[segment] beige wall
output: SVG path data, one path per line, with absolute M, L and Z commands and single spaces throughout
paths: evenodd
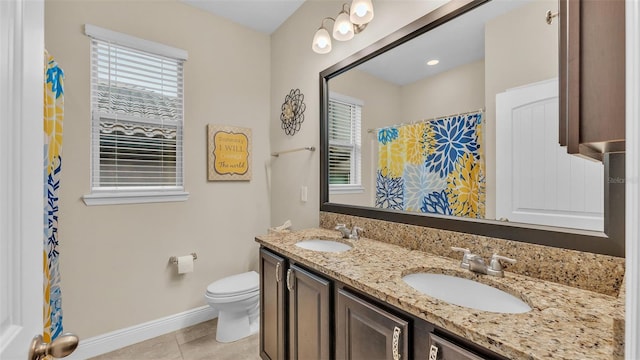
M 401 120 L 405 123 L 470 111 L 478 110 L 484 107 L 484 60 L 463 65 L 420 81 L 401 87 Z
M 558 76 L 558 19 L 555 19 L 551 26 L 545 22 L 543 16 L 547 10 L 557 11 L 557 0 L 536 0 L 487 23 L 485 29 L 485 72 L 486 116 L 487 120 L 485 141 L 486 145 L 487 211 L 487 218 L 495 218 L 495 161 L 490 160 L 495 158 L 495 95 L 507 89 L 552 78 Z
M 365 30 L 350 41 L 344 43 L 334 42 L 332 52 L 324 55 L 315 54 L 311 49 L 312 36 L 318 28 L 323 17 L 334 16 L 339 12 L 343 1 L 307 1 L 271 36 L 271 72 L 272 76 L 271 89 L 272 99 L 270 133 L 271 146 L 273 151 L 313 145 L 319 147 L 319 72 L 378 40 L 443 4 L 446 0 L 428 1 L 402 1 L 381 0 L 374 1 L 375 17 Z M 283 156 L 271 162 L 271 223 L 278 224 L 290 218 L 296 229 L 319 226 L 319 150 L 314 153 L 294 153 Z M 279 118 L 281 105 L 285 96 L 293 88 L 300 88 L 304 94 L 306 103 L 305 120 L 299 133 L 294 136 L 287 136 L 280 128 Z M 299 190 L 301 186 L 308 186 L 309 197 L 307 202 L 300 202 Z
M 65 92 L 64 157 L 60 206 L 61 269 L 65 329 L 87 338 L 205 305 L 203 295 L 207 285 L 218 278 L 257 268 L 257 247 L 253 236 L 266 232 L 270 216 L 268 183 L 264 164 L 269 160 L 270 58 L 270 37 L 174 1 L 93 1 L 89 2 L 47 0 L 45 24 L 46 47 L 65 71 Z M 185 179 L 190 198 L 187 202 L 86 207 L 80 198 L 89 192 L 90 172 L 90 100 L 89 39 L 82 33 L 85 22 L 187 50 L 190 58 L 185 64 Z M 206 143 L 205 130 L 208 122 L 253 128 L 253 179 L 249 182 L 206 182 Z M 181 276 L 176 275 L 176 267 L 168 264 L 169 256 L 198 252 L 195 272 Z
M 352 70 L 329 80 L 329 91 L 349 96 L 363 101 L 361 138 L 362 180 L 364 192 L 359 194 L 350 194 L 330 195 L 330 202 L 367 206 L 375 206 L 375 188 L 377 161 L 377 143 L 375 133 L 367 130 L 385 126 L 400 121 L 400 87 L 359 70 Z

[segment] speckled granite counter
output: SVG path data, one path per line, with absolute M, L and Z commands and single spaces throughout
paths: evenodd
M 585 359 L 616 359 L 616 348 L 614 341 L 614 318 L 624 318 L 624 299 L 575 288 L 507 272 L 504 278 L 477 275 L 459 267 L 459 263 L 450 259 L 365 238 L 354 240 L 341 239 L 337 231 L 322 229 L 309 229 L 283 234 L 271 234 L 256 237 L 256 241 L 264 246 L 372 296 L 511 359 L 564 359 L 568 360 Z M 422 294 L 402 281 L 402 276 L 419 271 L 433 271 L 470 278 L 516 295 L 529 304 L 533 310 L 523 314 L 500 314 L 474 310 L 449 304 Z M 347 242 L 353 246 L 351 250 L 339 253 L 330 253 L 307 250 L 294 246 L 297 241 L 312 238 L 330 239 Z

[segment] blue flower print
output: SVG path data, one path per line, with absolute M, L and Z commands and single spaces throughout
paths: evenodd
M 381 171 L 377 171 L 376 188 L 376 200 L 375 207 L 381 208 L 403 210 L 403 194 L 404 180 L 401 178 L 395 178 L 383 176 Z
M 399 137 L 399 132 L 397 128 L 387 127 L 389 128 L 385 128 L 379 129 L 378 134 L 378 142 L 382 143 L 384 145 L 394 140 Z
M 425 196 L 423 200 L 423 204 L 420 210 L 424 213 L 429 213 L 447 215 L 452 215 L 452 212 L 449 206 L 447 194 L 445 190 L 440 191 L 442 192 L 434 192 Z
M 430 172 L 439 172 L 440 177 L 446 177 L 454 168 L 458 158 L 467 153 L 472 153 L 474 157 L 478 158 L 478 145 L 476 131 L 477 122 L 473 116 L 456 116 L 450 118 L 437 120 L 431 123 L 434 134 L 435 151 L 427 156 L 425 163 Z

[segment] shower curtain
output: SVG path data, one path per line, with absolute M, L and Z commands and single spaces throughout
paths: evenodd
M 477 218 L 485 218 L 485 185 L 482 111 L 407 125 L 393 126 L 379 129 L 377 133 L 378 147 L 378 164 L 376 182 L 376 207 L 399 210 Z
M 64 109 L 64 96 L 63 83 L 64 73 L 53 58 L 45 50 L 44 117 L 44 245 L 43 249 L 44 273 L 44 307 L 43 311 L 44 319 L 43 337 L 45 342 L 50 342 L 63 333 L 62 318 L 60 276 L 58 265 L 59 252 L 58 247 L 59 243 L 58 232 L 58 196 L 60 185 L 60 174 L 62 162 L 62 145 Z

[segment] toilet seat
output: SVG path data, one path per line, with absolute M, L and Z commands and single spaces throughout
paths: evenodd
M 259 292 L 259 277 L 258 273 L 254 271 L 244 273 L 230 276 L 216 281 L 207 286 L 206 293 L 207 297 L 215 299 L 223 299 L 230 302 L 232 297 L 240 299 L 252 296 Z

